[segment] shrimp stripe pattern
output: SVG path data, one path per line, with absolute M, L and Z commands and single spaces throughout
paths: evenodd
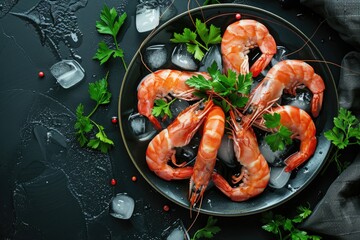
M 231 112 L 230 113 L 233 130 L 234 150 L 237 161 L 242 165 L 242 182 L 236 187 L 232 187 L 219 173 L 213 173 L 212 179 L 216 187 L 233 201 L 243 201 L 256 196 L 263 192 L 268 184 L 270 176 L 270 170 L 268 164 L 259 149 L 258 143 L 254 132 L 252 128 L 243 128 L 240 123 L 236 121 L 235 113 Z
M 271 109 L 271 112 L 280 114 L 280 123 L 287 128 L 293 133 L 292 137 L 300 140 L 300 149 L 296 152 L 288 157 L 285 161 L 286 166 L 285 171 L 289 172 L 293 170 L 309 159 L 314 153 L 316 148 L 317 143 L 316 134 L 316 128 L 314 123 L 310 115 L 305 111 L 299 108 L 292 106 L 281 106 Z
M 247 127 L 260 116 L 265 110 L 270 108 L 283 94 L 283 90 L 287 90 L 291 94 L 296 95 L 296 88 L 302 85 L 306 86 L 313 94 L 311 102 L 311 110 L 313 117 L 317 117 L 322 107 L 323 97 L 323 93 L 325 89 L 325 85 L 323 80 L 319 75 L 315 73 L 313 67 L 301 60 L 283 60 L 274 65 L 269 71 L 265 77 L 257 87 L 252 91 L 248 102 L 244 109 L 244 113 L 250 112 L 251 113 L 244 118 L 244 127 Z
M 224 112 L 220 106 L 214 106 L 209 112 L 204 123 L 203 133 L 202 136 L 193 170 L 193 174 L 190 179 L 189 196 L 190 206 L 193 206 L 203 195 L 211 178 L 215 165 L 218 150 L 221 144 L 221 140 L 224 133 L 225 125 L 225 116 Z
M 230 24 L 226 29 L 222 37 L 221 48 L 223 63 L 223 72 L 226 74 L 229 68 L 239 74 L 245 74 L 251 71 L 254 77 L 258 76 L 263 69 L 268 65 L 277 50 L 275 39 L 270 34 L 267 28 L 261 23 L 257 21 L 248 19 L 243 19 Z M 262 54 L 251 67 L 249 71 L 249 59 L 247 54 L 249 53 L 251 48 L 259 47 Z
M 196 100 L 199 98 L 193 95 L 194 89 L 190 87 L 186 84 L 186 80 L 187 80 L 193 76 L 200 75 L 204 76 L 207 80 L 210 78 L 209 74 L 205 72 L 190 72 L 175 70 L 167 69 L 163 69 L 149 74 L 143 78 L 139 85 L 137 90 L 138 106 L 138 112 L 148 118 L 158 130 L 162 129 L 161 125 L 156 117 L 152 113 L 153 108 L 155 100 L 165 98 L 170 95 L 177 98 L 188 101 Z
M 149 168 L 152 171 L 161 178 L 168 181 L 173 180 L 186 179 L 190 178 L 193 173 L 193 168 L 189 166 L 185 167 L 174 168 L 168 164 L 169 160 L 176 162 L 175 155 L 176 151 L 175 148 L 185 146 L 189 143 L 192 138 L 204 120 L 206 115 L 213 106 L 213 102 L 208 100 L 205 104 L 201 101 L 200 101 L 190 106 L 178 115 L 176 119 L 165 129 L 164 129 L 151 140 L 146 151 L 146 161 Z

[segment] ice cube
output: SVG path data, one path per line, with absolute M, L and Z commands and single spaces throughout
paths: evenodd
M 149 31 L 155 28 L 159 25 L 160 11 L 160 9 L 157 1 L 155 0 L 148 0 L 150 1 L 145 1 L 137 5 L 136 10 L 136 27 L 137 31 L 141 33 Z
M 66 89 L 72 87 L 83 79 L 85 75 L 85 72 L 81 65 L 76 61 L 74 60 L 63 60 L 59 62 L 58 62 L 51 66 L 50 71 L 57 81 L 62 87 Z
M 282 98 L 281 99 L 281 105 L 289 105 L 297 107 L 305 111 L 310 114 L 311 114 L 311 105 L 312 93 L 306 88 L 301 89 L 301 88 L 296 90 L 296 95 L 294 96 L 290 94 L 287 93 L 283 94 Z
M 199 133 L 196 133 L 192 139 L 190 140 L 189 144 L 180 148 L 176 148 L 176 157 L 177 163 L 187 162 L 187 166 L 189 164 L 192 164 L 195 159 L 197 155 L 198 149 L 201 139 L 201 137 Z
M 285 172 L 285 167 L 271 167 L 269 185 L 270 187 L 278 189 L 283 187 L 286 185 L 290 178 L 291 173 L 289 172 Z
M 184 226 L 183 222 L 179 219 L 178 219 L 174 222 L 162 232 L 161 237 L 162 235 L 162 239 L 167 240 L 190 240 L 190 237 Z
M 222 138 L 221 144 L 219 149 L 217 157 L 224 163 L 228 166 L 231 167 L 235 167 L 234 156 L 235 156 L 234 151 L 234 144 L 232 139 L 230 139 L 228 135 L 224 134 Z
M 288 51 L 284 46 L 277 46 L 277 51 L 276 53 L 271 60 L 269 64 L 261 73 L 256 79 L 263 79 L 271 68 L 273 66 L 279 62 L 279 61 L 286 60 L 287 58 L 286 53 L 287 55 Z M 254 61 L 259 57 L 261 56 L 261 52 L 260 54 L 259 49 L 256 50 L 258 51 L 255 56 L 252 60 Z
M 145 51 L 145 53 L 144 60 L 147 66 L 152 70 L 156 70 L 163 66 L 167 61 L 168 63 L 168 52 L 165 46 L 166 45 L 160 44 L 159 45 L 155 45 L 147 47 Z
M 160 121 L 160 123 L 163 128 L 167 128 L 175 119 L 185 108 L 189 106 L 189 104 L 187 101 L 179 99 L 175 99 L 175 100 L 170 106 L 170 110 L 172 114 L 172 116 L 171 118 L 167 116 L 165 117 L 158 117 L 158 118 Z M 168 99 L 168 103 L 170 100 L 171 99 Z
M 287 58 L 286 53 L 287 55 L 288 50 L 283 46 L 277 46 L 277 51 L 276 53 L 271 60 L 271 66 L 272 66 L 279 62 L 279 61 L 286 60 Z
M 207 70 L 215 61 L 221 73 L 222 69 L 222 58 L 219 46 L 217 45 L 215 45 L 210 47 L 208 52 L 205 55 L 200 64 L 200 66 L 199 71 L 203 71 L 207 72 Z
M 158 0 L 159 5 L 160 9 L 160 20 L 164 22 L 175 16 L 177 14 L 177 10 L 174 4 L 173 3 L 174 0 Z
M 123 219 L 128 219 L 132 216 L 134 209 L 135 203 L 133 199 L 125 193 L 119 193 L 111 199 L 109 212 L 110 210 L 110 215 L 116 218 Z
M 171 58 L 171 62 L 175 65 L 185 70 L 196 70 L 198 67 L 198 65 L 192 54 L 187 51 L 187 47 L 186 44 L 178 44 L 174 49 Z
M 259 146 L 260 151 L 266 160 L 270 165 L 278 167 L 280 166 L 284 166 L 284 160 L 291 154 L 295 152 L 298 148 L 298 141 L 294 140 L 292 144 L 288 145 L 282 150 L 280 150 L 272 151 L 270 147 L 266 142 L 265 140 L 265 136 L 261 136 L 259 140 L 260 143 Z
M 132 133 L 135 138 L 141 141 L 145 141 L 149 139 L 155 135 L 156 131 L 151 122 L 144 116 L 138 113 L 134 113 L 130 115 L 128 119 L 130 128 L 131 128 Z
M 175 118 L 185 109 L 188 107 L 189 107 L 189 103 L 187 101 L 179 99 L 175 100 L 170 106 L 170 110 L 172 114 L 172 117 Z

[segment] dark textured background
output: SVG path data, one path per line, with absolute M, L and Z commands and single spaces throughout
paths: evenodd
M 111 124 L 111 116 L 117 116 L 119 88 L 125 71 L 118 61 L 112 61 L 104 66 L 99 66 L 98 62 L 92 59 L 99 41 L 104 38 L 96 32 L 95 25 L 104 1 L 88 1 L 87 4 L 77 6 L 71 15 L 82 35 L 82 42 L 73 48 L 76 55 L 81 56 L 81 63 L 86 72 L 85 80 L 71 89 L 63 89 L 56 84 L 49 71 L 50 66 L 59 60 L 59 56 L 55 54 L 49 42 L 35 26 L 18 16 L 8 13 L 6 3 L 14 3 L 18 1 L 0 1 L 3 14 L 0 19 L 0 53 L 1 109 L 1 125 L 0 131 L 3 136 L 0 143 L 0 239 L 159 239 L 163 229 L 179 217 L 187 227 L 194 220 L 189 217 L 189 211 L 172 203 L 152 189 L 137 171 L 127 155 L 121 139 L 118 126 Z M 82 211 L 85 205 L 80 208 L 66 187 L 61 188 L 64 192 L 51 189 L 44 189 L 45 201 L 30 201 L 31 211 L 25 206 L 21 213 L 27 213 L 19 216 L 14 209 L 19 203 L 14 204 L 14 189 L 20 181 L 26 181 L 18 176 L 18 163 L 27 158 L 30 163 L 42 157 L 37 147 L 32 148 L 32 139 L 25 148 L 18 139 L 22 137 L 18 129 L 22 127 L 29 115 L 27 106 L 22 105 L 27 99 L 32 100 L 32 92 L 43 94 L 53 99 L 48 103 L 50 107 L 54 99 L 64 105 L 55 107 L 60 111 L 74 112 L 78 103 L 82 102 L 86 106 L 92 106 L 87 92 L 88 84 L 104 76 L 110 70 L 109 83 L 113 97 L 111 103 L 105 108 L 100 109 L 94 118 L 106 128 L 109 137 L 115 141 L 115 147 L 108 156 L 111 162 L 111 168 L 107 169 L 108 180 L 114 177 L 119 183 L 114 187 L 110 187 L 108 181 L 98 183 L 111 193 L 126 192 L 137 201 L 135 215 L 129 220 L 122 221 L 112 218 L 105 208 L 103 213 L 93 219 L 85 217 Z M 340 65 L 345 54 L 352 50 L 327 23 L 322 23 L 323 18 L 306 7 L 297 5 L 284 8 L 275 0 L 246 0 L 234 2 L 251 5 L 265 9 L 281 16 L 296 26 L 312 39 L 327 60 Z M 261 214 L 243 217 L 217 217 L 221 231 L 213 239 L 274 239 L 274 237 L 261 229 Z M 272 211 L 291 215 L 299 204 L 309 203 L 312 208 L 321 200 L 329 186 L 337 176 L 335 169 L 330 167 L 324 175 L 319 176 L 303 191 L 293 199 Z M 119 35 L 119 43 L 125 53 L 125 59 L 128 64 L 146 34 L 137 34 L 135 28 L 135 8 L 137 1 L 109 1 L 106 4 L 128 13 L 128 18 Z M 20 1 L 11 8 L 10 12 L 25 13 L 39 1 Z M 63 58 L 72 58 L 69 48 L 59 39 L 60 52 Z M 193 234 L 196 229 L 205 225 L 207 219 L 207 215 L 201 215 L 189 233 Z M 43 169 L 42 165 L 31 165 L 27 173 L 31 176 Z M 179 13 L 186 10 L 186 1 L 175 0 L 175 4 Z M 339 66 L 330 65 L 337 83 L 341 72 Z M 40 106 L 47 106 L 46 97 L 40 97 Z M 165 203 L 170 206 L 170 212 L 165 212 L 161 209 Z M 38 71 L 45 71 L 45 78 L 38 78 Z M 135 182 L 130 181 L 133 174 L 139 179 Z M 71 4 L 77 1 L 60 1 Z M 55 176 L 64 177 L 57 171 Z M 12 89 L 21 89 L 19 94 Z M 86 163 L 78 166 L 86 168 Z M 85 202 L 92 201 L 91 196 Z M 94 202 L 100 200 L 94 196 Z M 107 197 L 104 202 L 111 200 Z M 197 5 L 193 2 L 192 7 Z

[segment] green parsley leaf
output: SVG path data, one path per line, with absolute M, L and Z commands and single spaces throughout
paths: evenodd
M 105 78 L 102 79 L 97 81 L 93 83 L 89 83 L 89 90 L 90 98 L 94 100 L 100 105 L 107 104 L 109 103 L 111 98 L 111 94 L 108 90 L 108 86 L 107 79 Z
M 92 130 L 93 126 L 90 121 L 89 118 L 83 115 L 84 113 L 84 108 L 83 104 L 80 103 L 77 108 L 76 111 L 77 121 L 75 124 L 75 129 L 78 129 L 86 133 L 90 132 Z
M 177 99 L 175 98 L 168 102 L 167 102 L 162 99 L 156 99 L 154 102 L 154 106 L 152 112 L 152 114 L 156 117 L 161 116 L 159 117 L 167 116 L 170 118 L 172 118 L 172 114 L 170 109 L 170 105 Z
M 208 73 L 213 77 L 217 76 L 217 75 L 221 74 L 221 71 L 220 73 L 219 68 L 216 62 L 217 61 L 213 61 L 213 62 L 211 66 L 207 68 Z
M 77 130 L 76 133 L 77 139 L 82 147 L 88 142 L 88 139 L 85 134 L 90 132 L 93 128 L 93 125 L 88 117 L 83 115 L 84 113 L 84 106 L 81 104 L 79 104 L 76 110 L 76 118 L 77 116 L 76 122 L 74 126 L 75 130 Z
M 286 219 L 283 228 L 284 226 L 284 230 L 290 231 L 293 230 L 294 226 L 293 227 L 292 220 L 290 219 Z
M 203 58 L 205 54 L 201 49 L 199 46 L 199 45 L 187 43 L 186 46 L 187 44 L 187 51 L 192 54 L 194 55 L 195 59 L 198 59 L 199 60 Z
M 195 43 L 196 41 L 197 36 L 196 32 L 191 31 L 189 28 L 184 28 L 184 29 L 182 34 L 176 33 L 174 33 L 174 38 L 170 39 L 171 42 L 176 43 Z
M 306 231 L 303 231 L 296 229 L 291 233 L 291 239 L 296 240 L 308 240 L 309 238 L 309 237 Z
M 360 124 L 358 119 L 348 110 L 344 108 L 340 108 L 339 111 L 338 116 L 333 119 L 334 124 L 335 126 L 331 129 L 325 132 L 324 136 L 336 146 L 336 151 L 329 163 L 335 161 L 339 174 L 351 163 L 348 162 L 341 162 L 340 159 L 341 153 L 340 155 L 339 151 L 344 149 L 349 146 L 355 144 L 360 145 Z
M 286 239 L 298 239 L 296 240 L 309 239 L 320 240 L 322 237 L 315 235 L 310 235 L 305 231 L 299 229 L 296 225 L 300 223 L 311 214 L 311 210 L 308 207 L 300 206 L 296 209 L 300 213 L 293 218 L 288 218 L 282 215 L 277 214 L 275 215 L 270 211 L 264 213 L 262 219 L 263 224 L 262 229 L 271 233 L 275 234 L 279 240 Z
M 90 118 L 95 112 L 100 105 L 107 104 L 109 103 L 111 98 L 111 94 L 108 90 L 107 79 L 107 75 L 106 77 L 93 83 L 89 83 L 89 89 L 90 98 L 96 101 L 96 105 L 89 115 L 85 116 L 84 113 L 84 108 L 83 104 L 79 104 L 76 110 L 76 121 L 74 127 L 75 130 L 77 130 L 76 133 L 77 139 L 81 147 L 86 146 L 93 149 L 99 150 L 104 153 L 107 153 L 110 148 L 114 145 L 113 141 L 106 136 L 103 126 L 99 125 Z M 95 135 L 95 139 L 90 137 L 93 136 L 94 125 L 99 130 Z
M 97 51 L 93 58 L 94 59 L 96 59 L 100 61 L 100 65 L 101 65 L 108 61 L 109 58 L 114 54 L 114 50 L 108 48 L 108 47 L 104 41 L 100 41 L 102 42 L 99 42 Z
M 104 153 L 107 153 L 109 150 L 114 144 L 112 140 L 107 137 L 104 131 L 104 127 L 97 125 L 98 129 L 98 133 L 95 135 L 96 137 L 95 139 L 91 139 L 88 143 L 87 146 L 94 149 L 97 149 Z
M 297 209 L 299 213 L 299 215 L 303 220 L 310 216 L 312 212 L 308 207 L 301 206 L 300 205 Z
M 230 106 L 224 99 L 220 100 L 220 101 L 216 99 L 213 99 L 214 104 L 220 106 L 226 114 L 230 109 L 231 108 Z
M 265 121 L 265 125 L 266 127 L 271 129 L 276 128 L 280 125 L 280 119 L 281 117 L 279 113 L 274 113 L 273 115 L 269 114 L 264 114 L 263 117 Z
M 274 216 L 273 213 L 274 212 L 269 211 L 267 213 L 266 211 L 263 215 L 262 221 L 265 223 L 262 227 L 264 230 L 274 234 L 278 234 L 281 230 L 280 228 L 285 220 L 283 216 L 279 215 Z
M 265 136 L 265 140 L 268 145 L 270 146 L 271 150 L 275 152 L 275 151 L 280 150 L 284 150 L 286 146 L 292 143 L 292 139 L 291 138 L 292 132 L 287 128 L 283 126 L 280 126 L 279 130 L 275 133 Z
M 212 44 L 212 45 L 217 44 L 221 42 L 221 35 L 220 28 L 215 27 L 214 25 L 210 25 L 210 28 L 207 28 L 206 24 L 202 22 L 198 19 L 196 19 L 195 27 L 197 31 L 192 31 L 188 28 L 184 28 L 182 34 L 178 33 L 174 33 L 172 39 L 171 37 L 170 42 L 177 43 L 186 43 L 188 52 L 194 55 L 194 58 L 201 61 L 205 54 L 204 51 L 208 51 L 209 45 Z M 198 35 L 203 43 L 203 44 L 197 40 Z
M 100 15 L 100 21 L 96 21 L 96 27 L 99 33 L 104 34 L 112 35 L 115 38 L 117 35 L 121 26 L 122 26 L 124 22 L 127 17 L 127 13 L 123 13 L 119 18 L 117 12 L 115 8 L 114 8 L 109 9 L 105 4 Z
M 281 116 L 277 113 L 272 114 L 274 115 L 268 114 L 264 114 L 263 117 L 265 121 L 265 126 L 270 129 L 277 129 L 277 132 L 265 136 L 265 140 L 267 144 L 268 144 L 272 151 L 283 150 L 285 149 L 286 145 L 288 145 L 292 143 L 292 138 L 291 140 L 292 133 L 287 127 L 283 126 L 280 122 Z
M 214 235 L 221 231 L 220 227 L 216 226 L 215 224 L 217 223 L 217 219 L 216 219 L 211 216 L 210 216 L 207 221 L 207 223 L 205 227 L 200 229 L 196 231 L 194 235 L 191 239 L 192 240 L 194 240 L 202 238 L 210 238 L 214 237 Z
M 210 25 L 210 29 L 208 29 L 205 23 L 201 22 L 201 20 L 197 19 L 196 20 L 196 30 L 199 35 L 201 39 L 205 44 L 206 48 L 208 48 L 209 44 L 217 44 L 221 42 L 221 35 L 220 28 L 215 27 L 214 25 Z
M 252 84 L 252 78 L 250 74 L 244 75 L 239 74 L 239 76 L 233 71 L 230 70 L 227 75 L 222 74 L 218 68 L 218 67 L 215 61 L 208 69 L 211 79 L 207 80 L 201 75 L 194 76 L 187 80 L 185 83 L 203 93 L 200 95 L 204 98 L 208 98 L 210 94 L 215 104 L 221 106 L 225 112 L 229 111 L 231 107 L 235 107 L 240 108 L 244 107 L 248 101 L 248 96 L 242 92 L 247 92 L 247 88 Z M 218 100 L 215 98 L 221 98 Z M 247 76 L 250 75 L 250 78 Z
M 239 73 L 237 81 L 238 91 L 240 93 L 248 95 L 250 92 L 253 81 L 252 78 L 252 74 L 250 71 L 249 73 L 244 75 Z
M 192 87 L 201 91 L 205 91 L 213 89 L 212 88 L 211 82 L 209 80 L 205 79 L 205 77 L 201 75 L 197 75 L 192 77 L 187 80 L 186 79 L 186 84 Z
M 99 60 L 101 65 L 108 61 L 111 56 L 115 57 L 113 58 L 120 57 L 121 59 L 125 70 L 127 70 L 127 66 L 124 59 L 124 55 L 123 50 L 119 48 L 117 40 L 117 36 L 121 27 L 124 23 L 127 17 L 127 15 L 125 12 L 119 16 L 115 8 L 110 9 L 105 4 L 100 15 L 100 21 L 96 21 L 96 27 L 98 32 L 102 34 L 112 35 L 115 45 L 115 49 L 111 49 L 103 40 L 98 44 L 98 48 L 96 53 L 93 58 Z
M 229 70 L 228 73 L 227 77 L 224 76 L 226 75 L 218 74 L 220 79 L 221 79 L 222 83 L 223 81 L 225 86 L 226 85 L 229 88 L 234 89 L 235 83 L 236 85 L 237 78 L 236 73 L 233 71 Z M 239 84 L 238 87 L 241 87 L 241 84 Z M 239 89 L 238 90 L 239 92 Z

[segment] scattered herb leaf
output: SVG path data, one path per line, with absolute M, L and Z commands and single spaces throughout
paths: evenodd
M 331 129 L 325 132 L 324 136 L 336 146 L 336 150 L 335 153 L 329 162 L 330 163 L 335 161 L 337 169 L 340 174 L 350 163 L 346 161 L 341 163 L 340 156 L 341 156 L 340 151 L 344 149 L 348 146 L 358 144 L 356 145 L 360 145 L 360 125 L 359 120 L 348 110 L 344 108 L 340 108 L 337 116 L 333 120 L 335 126 Z
M 311 215 L 312 211 L 307 207 L 303 206 L 299 206 L 297 209 L 298 214 L 292 218 L 288 218 L 284 216 L 279 214 L 275 214 L 274 215 L 272 211 L 264 212 L 262 220 L 265 224 L 261 227 L 266 231 L 272 233 L 276 235 L 278 240 L 292 239 L 307 240 L 307 239 L 314 240 L 320 240 L 322 237 L 315 235 L 310 235 L 305 231 L 301 230 L 296 227 L 296 224 L 302 223 L 305 219 Z
M 90 118 L 96 111 L 100 105 L 104 105 L 109 103 L 111 98 L 111 93 L 108 91 L 107 76 L 106 77 L 95 82 L 89 84 L 89 92 L 90 98 L 96 102 L 96 104 L 92 111 L 88 115 L 84 115 L 84 105 L 80 103 L 76 110 L 76 121 L 74 127 L 76 131 L 77 139 L 79 142 L 81 147 L 87 146 L 93 149 L 99 150 L 104 153 L 107 153 L 110 148 L 114 145 L 113 141 L 106 136 L 104 129 L 104 127 L 98 124 Z M 93 132 L 95 126 L 97 130 L 95 137 Z
M 187 47 L 188 52 L 194 55 L 195 59 L 201 61 L 205 54 L 204 51 L 209 51 L 209 45 L 217 44 L 221 42 L 221 35 L 220 28 L 216 27 L 211 24 L 209 29 L 201 20 L 197 19 L 195 25 L 196 30 L 192 31 L 188 28 L 184 28 L 182 34 L 178 33 L 174 33 L 173 38 L 169 40 L 174 43 L 185 43 Z M 202 41 L 202 43 L 197 39 L 198 35 Z
M 154 105 L 154 107 L 152 111 L 152 114 L 156 117 L 160 116 L 161 117 L 167 116 L 170 118 L 172 118 L 172 114 L 170 110 L 170 105 L 177 99 L 175 98 L 169 102 L 163 101 L 165 100 L 159 99 L 155 100 Z
M 115 57 L 113 58 L 120 57 L 121 59 L 125 70 L 127 70 L 127 66 L 124 59 L 124 55 L 123 51 L 119 46 L 117 40 L 117 36 L 121 27 L 125 21 L 127 17 L 126 12 L 119 16 L 115 8 L 110 8 L 104 5 L 100 15 L 100 21 L 96 21 L 96 28 L 99 33 L 104 34 L 111 35 L 113 38 L 115 46 L 115 49 L 111 49 L 103 40 L 98 44 L 98 48 L 96 53 L 93 58 L 99 60 L 101 65 L 108 61 L 111 56 Z
M 265 126 L 270 129 L 277 129 L 277 131 L 264 137 L 266 142 L 270 147 L 273 152 L 277 151 L 278 150 L 284 150 L 286 145 L 288 145 L 292 143 L 292 141 L 291 137 L 292 133 L 287 127 L 283 126 L 280 122 L 281 116 L 277 113 L 272 114 L 264 114 L 263 117 L 265 121 Z
M 194 240 L 202 238 L 209 238 L 207 239 L 214 237 L 214 235 L 221 231 L 220 227 L 216 226 L 217 220 L 211 216 L 210 216 L 207 221 L 207 222 L 206 226 L 196 231 L 191 240 Z
M 100 65 L 101 65 L 106 62 L 107 62 L 110 57 L 113 56 L 113 58 L 118 57 L 119 57 L 123 58 L 124 54 L 123 55 L 123 50 L 119 49 L 112 49 L 108 48 L 108 47 L 104 41 L 102 41 L 98 44 L 98 48 L 96 53 L 93 59 L 97 59 L 100 61 Z
M 208 95 L 212 95 L 214 102 L 218 105 L 222 107 L 225 112 L 229 111 L 230 107 L 236 107 L 241 108 L 245 106 L 248 100 L 247 94 L 248 96 L 252 82 L 252 77 L 251 72 L 245 75 L 239 74 L 237 77 L 236 73 L 230 70 L 229 71 L 227 76 L 221 73 L 217 66 L 215 61 L 208 69 L 208 73 L 210 74 L 211 78 L 208 80 L 201 75 L 194 76 L 188 79 L 186 82 L 190 87 L 197 89 L 202 97 L 208 97 Z

